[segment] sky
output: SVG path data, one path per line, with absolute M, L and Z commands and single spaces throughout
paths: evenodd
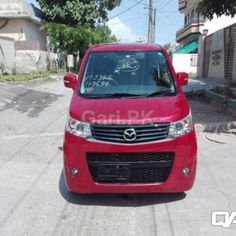
M 143 39 L 147 39 L 148 19 L 148 8 L 147 10 L 149 0 L 137 1 L 139 0 L 122 0 L 121 5 L 113 10 L 108 14 L 109 19 L 108 25 L 111 29 L 113 34 L 119 39 L 123 42 L 133 42 L 140 38 Z M 155 7 L 157 8 L 156 29 L 156 43 L 163 45 L 166 43 L 175 43 L 175 39 L 176 31 L 183 26 L 184 18 L 178 11 L 178 0 L 154 0 Z M 36 0 L 28 0 L 29 2 L 36 3 Z M 134 5 L 136 6 L 127 11 L 127 9 Z M 126 11 L 122 14 L 123 11 Z

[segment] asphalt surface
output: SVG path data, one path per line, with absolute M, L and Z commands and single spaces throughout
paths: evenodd
M 198 132 L 199 156 L 197 178 L 194 188 L 190 192 L 174 194 L 133 194 L 129 195 L 113 194 L 89 195 L 71 195 L 66 189 L 62 172 L 62 147 L 64 126 L 71 94 L 70 90 L 64 88 L 61 80 L 54 80 L 47 82 L 39 82 L 21 85 L 12 85 L 0 83 L 0 203 L 0 236 L 29 235 L 103 235 L 171 235 L 175 236 L 192 235 L 236 235 L 236 224 L 232 225 L 229 229 L 218 226 L 211 226 L 211 215 L 213 211 L 236 211 L 236 190 L 235 186 L 236 172 L 236 136 L 232 134 L 218 134 Z M 228 121 L 233 121 L 232 117 L 221 114 L 210 105 L 204 102 L 191 101 L 194 117 L 197 123 Z
M 199 78 L 195 79 L 189 79 L 188 85 L 183 88 L 183 91 L 184 89 L 185 93 L 189 93 L 191 94 L 193 92 L 203 91 L 203 90 L 212 88 L 213 87 L 220 86 L 224 86 L 224 81 L 217 80 L 213 80 L 204 78 Z

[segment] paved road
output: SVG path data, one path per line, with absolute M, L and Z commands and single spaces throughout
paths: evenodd
M 236 226 L 226 229 L 219 227 L 212 227 L 211 222 L 211 214 L 213 210 L 236 211 L 236 191 L 235 187 L 236 171 L 235 144 L 236 136 L 231 134 L 224 134 L 220 135 L 198 132 L 199 152 L 198 174 L 194 189 L 186 193 L 174 194 L 146 194 L 116 195 L 108 194 L 84 196 L 78 195 L 71 195 L 67 192 L 62 175 L 62 154 L 61 150 L 63 139 L 63 132 L 69 100 L 72 92 L 63 88 L 61 81 L 54 80 L 46 83 L 35 83 L 22 86 L 14 86 L 0 83 L 0 148 L 1 152 L 0 163 L 0 236 L 29 235 L 96 235 L 172 235 L 176 236 L 191 235 L 236 235 Z M 232 118 L 219 114 L 207 104 L 191 101 L 197 123 L 212 121 L 231 120 Z
M 224 86 L 224 80 L 223 82 L 219 80 L 220 81 L 208 79 L 202 78 L 198 78 L 196 79 L 189 79 L 189 81 L 188 85 L 183 88 L 186 93 L 190 93 L 194 92 L 203 91 L 205 89 L 207 89 L 218 86 Z

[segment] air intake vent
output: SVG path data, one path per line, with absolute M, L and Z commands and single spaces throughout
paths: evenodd
M 122 183 L 139 184 L 158 183 L 165 182 L 169 176 L 170 172 L 172 168 L 174 157 L 174 153 L 166 152 L 161 153 L 87 153 L 87 160 L 91 175 L 95 182 L 100 183 Z

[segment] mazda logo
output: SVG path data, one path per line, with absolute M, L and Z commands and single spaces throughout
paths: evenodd
M 136 140 L 137 136 L 135 129 L 127 129 L 126 131 L 125 129 L 123 136 L 124 140 L 130 142 Z

